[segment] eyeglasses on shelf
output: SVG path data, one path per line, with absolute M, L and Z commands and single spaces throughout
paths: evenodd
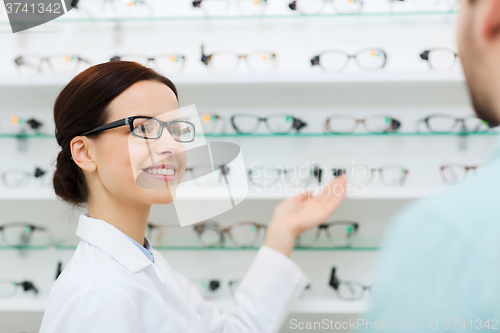
M 412 6 L 417 12 L 424 12 L 441 11 L 439 10 L 446 11 L 455 11 L 459 9 L 459 0 L 388 0 L 390 4 L 394 6 L 399 3 L 402 4 L 408 4 Z
M 316 228 L 312 228 L 299 235 L 296 239 L 295 247 L 300 248 L 311 247 L 317 244 L 319 239 L 321 238 L 321 234 L 324 233 L 328 242 L 328 246 L 339 247 L 351 247 L 356 238 L 359 229 L 359 225 L 357 222 L 349 221 L 338 221 L 334 222 L 328 222 L 320 225 Z
M 215 134 L 224 133 L 226 128 L 226 124 L 225 119 L 221 116 L 217 114 L 213 113 L 205 113 L 200 117 L 201 119 L 201 124 L 203 131 L 204 134 Z
M 335 115 L 327 118 L 325 124 L 327 133 L 338 134 L 347 134 L 355 132 L 359 124 L 362 124 L 368 133 L 392 133 L 397 131 L 401 126 L 401 122 L 390 116 L 382 115 L 375 115 L 362 118 L 358 118 L 354 116 L 346 115 Z
M 144 0 L 86 0 L 84 1 L 73 1 L 71 4 L 72 7 L 83 13 L 92 20 L 98 17 L 103 17 L 103 15 L 107 15 L 111 12 L 117 16 L 125 15 L 129 17 L 131 16 L 140 17 L 153 17 L 155 11 L 153 6 L 148 2 Z
M 349 184 L 356 185 L 369 185 L 373 182 L 374 178 L 379 178 L 384 185 L 396 187 L 403 186 L 407 178 L 409 171 L 406 167 L 399 165 L 388 165 L 380 167 L 365 165 L 352 165 L 345 168 L 333 167 L 327 175 L 325 181 L 328 182 L 332 179 L 344 174 Z
M 367 71 L 376 71 L 381 70 L 386 66 L 387 60 L 387 55 L 384 50 L 377 48 L 369 48 L 360 51 L 354 54 L 350 54 L 344 51 L 338 50 L 326 50 L 313 57 L 310 61 L 312 67 L 317 66 L 327 72 L 340 72 L 346 69 L 350 61 L 353 60 L 360 69 Z
M 335 291 L 337 296 L 341 299 L 351 301 L 357 300 L 361 299 L 366 291 L 371 293 L 372 289 L 372 285 L 365 285 L 361 283 L 353 281 L 339 280 L 336 275 L 336 267 L 333 267 L 331 273 L 329 284 Z
M 441 175 L 442 179 L 445 184 L 449 184 L 454 185 L 461 183 L 466 179 L 467 175 L 471 172 L 475 172 L 479 166 L 470 166 L 458 164 L 447 164 L 449 165 L 444 165 L 440 167 Z
M 229 0 L 193 0 L 192 4 L 194 8 L 200 8 L 205 13 L 203 14 L 209 17 L 212 16 L 219 16 L 226 15 L 230 12 L 231 8 L 235 8 L 238 12 L 242 14 L 251 16 L 256 15 L 264 15 L 265 11 L 267 7 L 267 0 L 237 0 L 233 1 Z
M 420 58 L 428 63 L 429 67 L 433 70 L 438 71 L 451 71 L 455 66 L 457 62 L 458 57 L 457 53 L 450 49 L 444 48 L 433 48 L 435 49 L 425 50 L 420 54 Z
M 269 187 L 274 185 L 284 178 L 287 183 L 298 187 L 312 184 L 316 179 L 317 183 L 322 183 L 322 174 L 323 172 L 321 168 L 317 166 L 311 168 L 303 166 L 293 167 L 269 166 L 261 166 L 257 167 L 251 167 L 248 171 L 250 185 L 260 187 Z
M 300 119 L 290 115 L 284 114 L 275 114 L 263 117 L 253 114 L 246 114 L 242 113 L 233 115 L 230 120 L 233 127 L 238 134 L 255 134 L 259 128 L 261 123 L 265 123 L 266 127 L 271 134 L 286 134 L 291 133 L 294 129 L 297 133 L 303 128 L 307 126 L 307 123 Z
M 224 226 L 217 222 L 213 221 L 199 222 L 193 226 L 193 229 L 197 235 L 200 243 L 206 247 L 220 247 L 225 245 L 226 241 L 226 237 L 230 239 L 233 244 L 238 247 L 255 247 L 262 239 L 262 237 L 265 233 L 267 227 L 264 225 L 259 223 L 248 221 L 237 222 L 228 226 Z
M 14 61 L 17 69 L 20 74 L 28 75 L 35 73 L 42 73 L 46 67 L 49 71 L 55 74 L 73 74 L 80 70 L 90 66 L 91 62 L 78 55 L 61 53 L 46 56 L 44 56 L 33 54 L 27 54 L 16 57 Z
M 85 136 L 97 133 L 103 131 L 123 126 L 129 126 L 129 128 L 131 135 L 140 138 L 152 140 L 160 138 L 163 133 L 163 128 L 167 128 L 169 133 L 175 141 L 185 143 L 194 141 L 195 137 L 195 127 L 193 123 L 182 120 L 175 120 L 166 122 L 156 118 L 147 116 L 135 116 L 131 117 L 128 117 L 106 124 L 85 132 L 80 135 Z
M 217 167 L 216 171 L 213 171 L 212 164 L 199 164 L 191 167 L 186 167 L 185 169 L 186 173 L 190 173 L 196 184 L 203 187 L 212 187 L 221 184 L 223 179 L 228 175 L 230 171 L 229 167 L 225 165 L 221 165 Z
M 116 55 L 111 58 L 110 61 L 131 61 L 139 63 L 147 67 L 151 65 L 155 69 L 163 73 L 179 73 L 183 71 L 185 64 L 185 56 L 178 54 L 170 54 L 166 53 L 152 57 L 140 54 L 132 54 Z
M 43 177 L 47 172 L 38 167 L 37 166 L 33 172 L 23 170 L 19 170 L 15 169 L 3 171 L 2 174 L 2 181 L 5 186 L 13 188 L 19 187 L 23 187 L 28 186 L 32 178 L 39 178 Z
M 23 222 L 12 222 L 0 226 L 0 233 L 2 234 L 2 238 L 5 244 L 10 247 L 20 248 L 28 246 L 49 246 L 53 244 L 53 239 L 46 228 Z
M 458 129 L 458 132 L 465 133 L 482 133 L 490 131 L 492 127 L 488 123 L 473 115 L 465 117 L 460 117 L 444 114 L 434 114 L 422 119 L 416 123 L 416 131 L 420 132 L 422 123 L 430 133 L 443 134 L 448 134 L 453 132 Z
M 364 2 L 361 0 L 295 0 L 290 2 L 288 6 L 291 10 L 299 12 L 300 14 L 311 15 L 319 14 L 323 13 L 326 9 L 328 4 L 330 4 L 334 11 L 339 14 L 355 14 L 361 12 Z
M 204 47 L 202 44 L 201 51 L 202 52 L 201 61 L 210 69 L 219 72 L 231 72 L 237 69 L 239 64 L 243 59 L 248 69 L 255 72 L 265 72 L 274 70 L 276 65 L 276 56 L 274 53 L 267 51 L 255 51 L 245 54 L 240 54 L 230 51 L 220 51 L 209 54 L 204 54 Z
M 228 281 L 229 290 L 232 297 L 234 298 L 237 290 L 239 287 L 242 281 L 242 279 L 233 279 Z M 304 287 L 304 289 L 299 297 L 302 297 L 306 291 L 311 290 L 312 287 L 310 283 Z
M 26 293 L 32 291 L 34 295 L 37 295 L 39 291 L 37 287 L 35 286 L 33 282 L 29 281 L 23 281 L 19 282 L 10 280 L 2 279 L 0 282 L 0 298 L 8 298 L 14 296 L 20 288 Z

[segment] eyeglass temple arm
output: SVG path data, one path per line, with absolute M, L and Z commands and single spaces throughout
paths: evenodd
M 96 133 L 102 131 L 118 127 L 125 125 L 129 125 L 130 123 L 130 119 L 128 118 L 124 118 L 98 127 L 92 130 L 86 132 L 80 135 L 84 136 Z
M 336 276 L 336 267 L 333 267 L 332 270 L 330 279 L 329 284 L 333 289 L 337 290 L 339 286 L 339 281 Z

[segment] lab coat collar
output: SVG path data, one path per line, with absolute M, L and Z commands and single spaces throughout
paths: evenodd
M 82 239 L 102 250 L 107 253 L 134 274 L 143 270 L 148 266 L 153 264 L 136 245 L 129 240 L 124 233 L 112 225 L 102 220 L 92 218 L 82 214 L 79 219 L 76 235 Z

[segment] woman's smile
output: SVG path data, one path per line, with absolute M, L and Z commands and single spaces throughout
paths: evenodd
M 142 170 L 146 175 L 156 180 L 165 181 L 172 183 L 176 181 L 177 176 L 177 172 L 178 167 L 172 164 L 158 164 L 142 169 Z

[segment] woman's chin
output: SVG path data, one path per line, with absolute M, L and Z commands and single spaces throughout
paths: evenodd
M 176 192 L 175 189 L 148 189 L 146 194 L 144 198 L 146 202 L 151 203 L 149 204 L 163 205 L 172 203 L 174 201 Z

